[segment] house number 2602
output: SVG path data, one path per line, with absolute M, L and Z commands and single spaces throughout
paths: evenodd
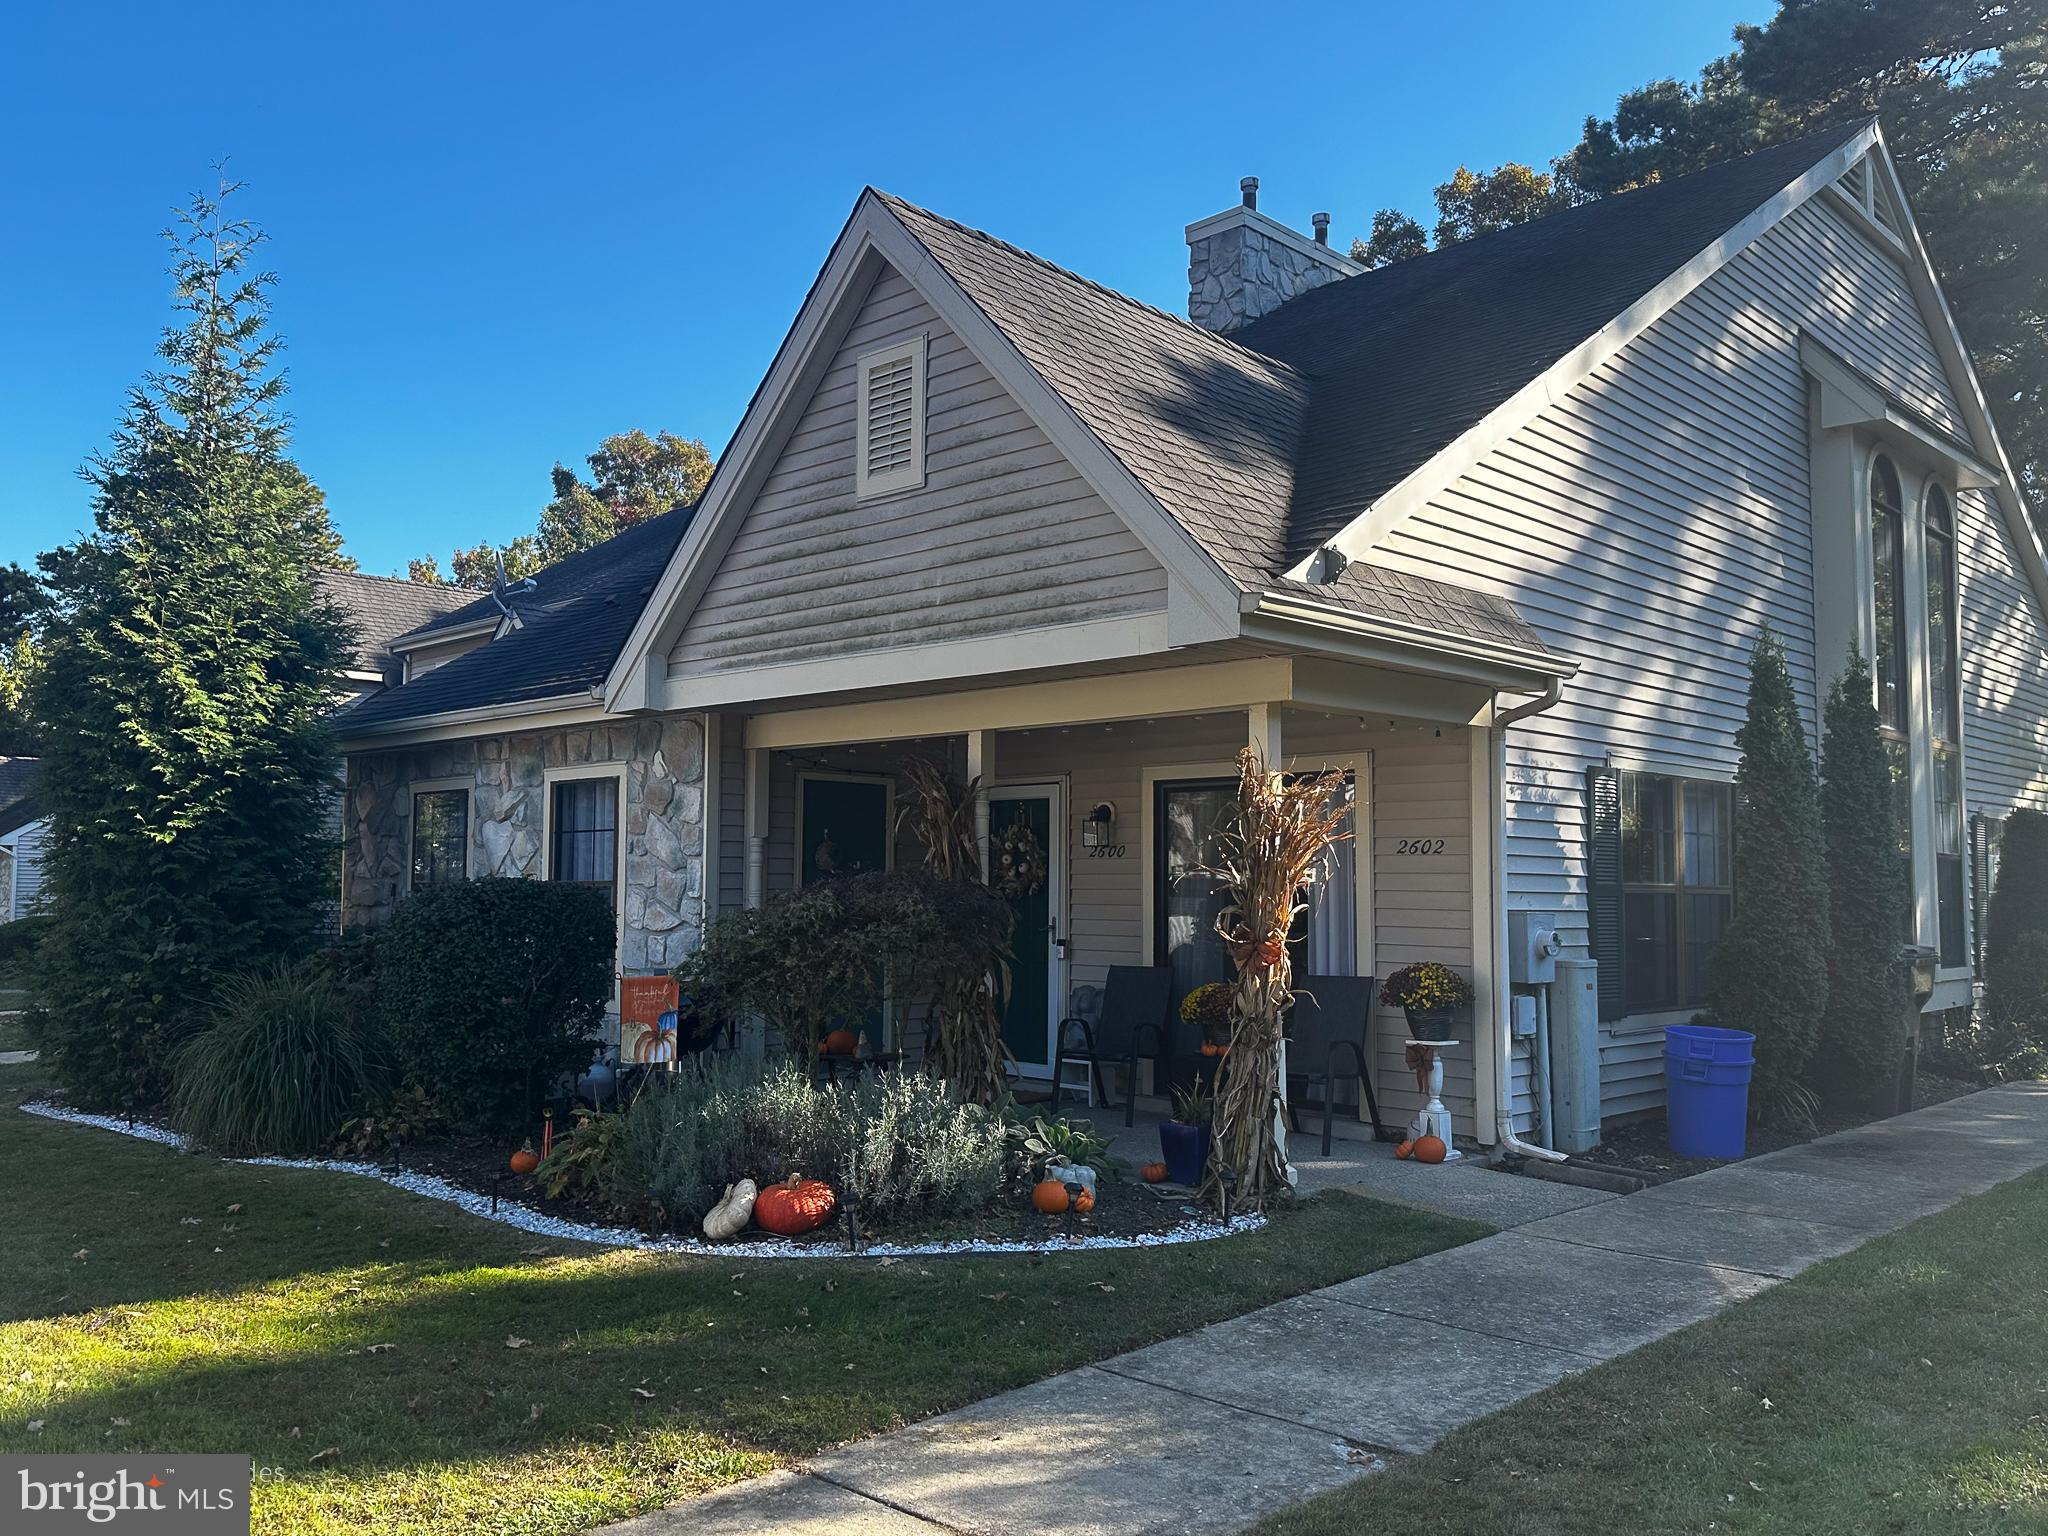
M 1446 840 L 1442 838 L 1402 838 L 1397 841 L 1396 854 L 1402 856 L 1423 856 L 1442 855 L 1446 848 Z

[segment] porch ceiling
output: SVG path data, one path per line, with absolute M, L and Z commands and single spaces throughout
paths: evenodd
M 746 745 L 774 749 L 954 736 L 979 731 L 1010 731 L 1237 711 L 1262 706 L 1441 725 L 1468 725 L 1485 720 L 1494 698 L 1493 688 L 1316 657 L 1268 656 L 1147 671 L 752 713 L 747 720 Z

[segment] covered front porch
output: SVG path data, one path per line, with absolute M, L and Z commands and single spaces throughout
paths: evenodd
M 1221 895 L 1200 873 L 1233 797 L 1234 757 L 1247 743 L 1286 771 L 1342 770 L 1354 786 L 1353 840 L 1341 844 L 1294 937 L 1297 985 L 1311 977 L 1375 977 L 1414 961 L 1439 960 L 1481 983 L 1476 1023 L 1488 1020 L 1491 805 L 1485 691 L 1281 656 L 1220 665 L 1159 669 L 1063 682 L 711 717 L 716 843 L 705 884 L 716 910 L 746 904 L 843 872 L 920 861 L 923 844 L 900 818 L 906 765 L 917 758 L 984 786 L 980 830 L 985 846 L 1023 837 L 1043 852 L 1044 880 L 1013 898 L 1020 922 L 1004 1039 L 1023 1085 L 1051 1085 L 1060 1020 L 1097 1009 L 1112 967 L 1163 967 L 1170 975 L 1165 1054 L 1140 1062 L 1139 1107 L 1157 1114 L 1195 1074 L 1201 1032 L 1178 1022 L 1178 1003 L 1192 988 L 1230 975 L 1229 959 L 1212 928 Z M 1402 1127 L 1424 1103 L 1405 1058 L 1402 1014 L 1373 1004 L 1358 1021 L 1384 1126 Z M 1460 1139 L 1492 1140 L 1494 1080 L 1486 1030 L 1466 1027 L 1445 1055 L 1444 1097 Z M 900 1005 L 877 1014 L 878 1044 L 916 1060 L 924 1045 L 922 1021 Z M 1336 1086 L 1342 1130 L 1370 1139 L 1355 1079 Z M 1066 1081 L 1085 1094 L 1084 1071 L 1070 1064 Z M 1123 1084 L 1111 1073 L 1110 1093 L 1121 1105 Z

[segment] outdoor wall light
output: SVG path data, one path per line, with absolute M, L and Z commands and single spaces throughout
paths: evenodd
M 1104 801 L 1096 804 L 1089 813 L 1082 826 L 1082 843 L 1085 848 L 1101 848 L 1113 846 L 1115 842 L 1116 807 L 1113 802 Z

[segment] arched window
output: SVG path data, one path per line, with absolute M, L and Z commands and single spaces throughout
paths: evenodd
M 1904 735 L 1907 726 L 1906 643 L 1905 633 L 1903 501 L 1899 474 L 1890 459 L 1881 455 L 1873 461 L 1870 479 L 1870 500 L 1875 646 L 1872 662 L 1876 706 L 1881 726 Z
M 1932 752 L 1937 907 L 1941 964 L 1949 968 L 1965 964 L 1964 865 L 1965 841 L 1959 743 L 1959 676 L 1955 513 L 1949 493 L 1939 484 L 1929 484 L 1923 502 L 1929 686 L 1929 728 Z

